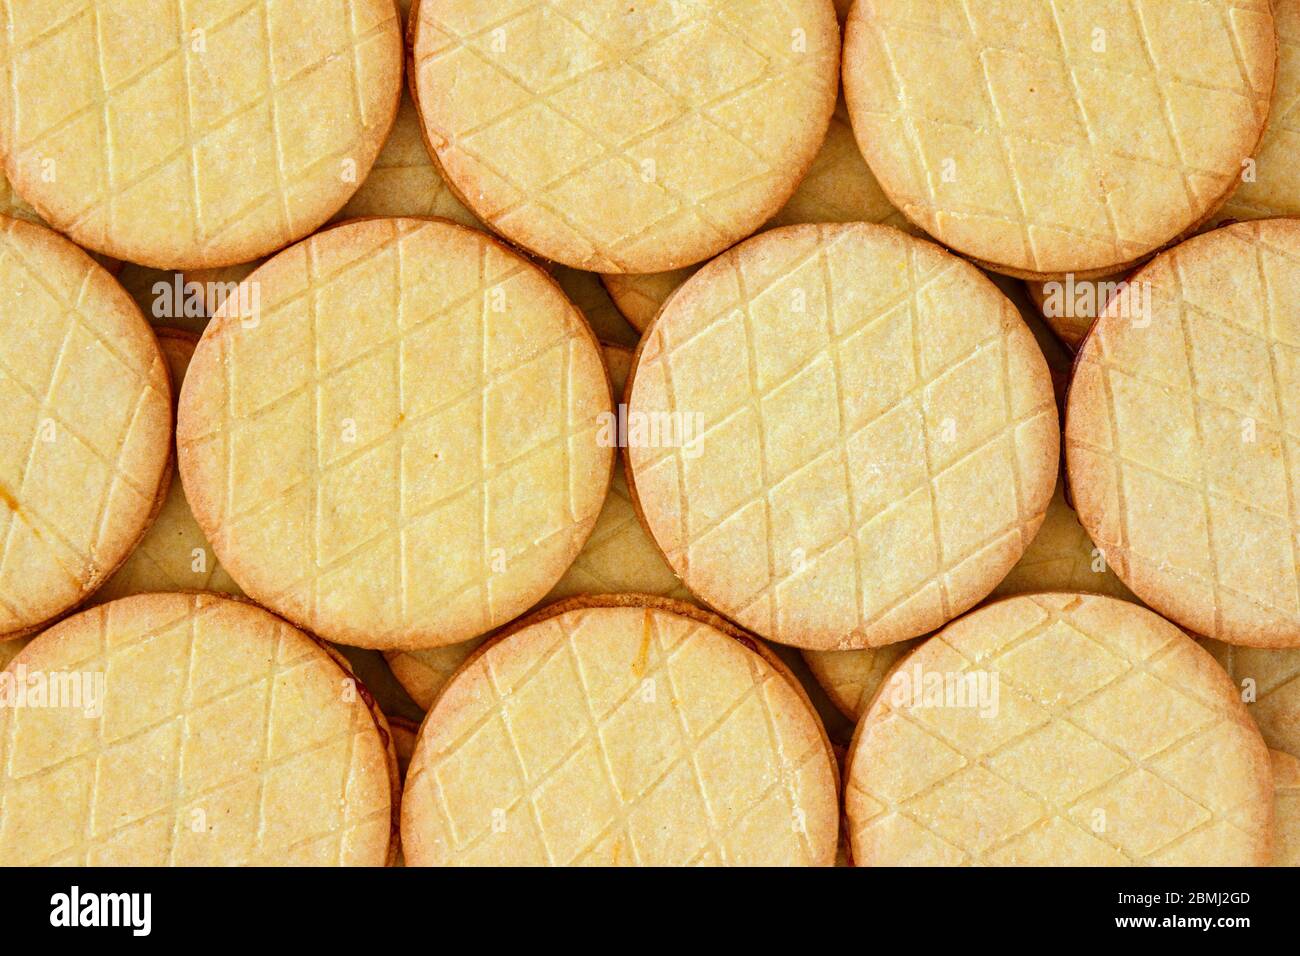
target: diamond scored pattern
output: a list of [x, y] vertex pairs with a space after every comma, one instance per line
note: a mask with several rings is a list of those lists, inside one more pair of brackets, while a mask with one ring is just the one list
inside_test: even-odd
[[[1300, 230], [1284, 219], [1234, 225], [1191, 241], [1161, 257], [1141, 273], [1142, 286], [1151, 288], [1151, 317], [1142, 327], [1115, 314], [1138, 314], [1128, 292], [1108, 310], [1082, 351], [1072, 392], [1067, 448], [1080, 518], [1128, 585], [1143, 599], [1195, 632], [1231, 642], [1277, 647], [1295, 643], [1300, 632], [1300, 431], [1300, 329], [1288, 305], [1300, 288]], [[1157, 515], [1142, 507], [1144, 499], [1163, 502]]]
[[[254, 275], [264, 296], [260, 321], [252, 331], [229, 318], [198, 348], [182, 413], [179, 448], [196, 515], [225, 566], [245, 590], [330, 639], [370, 647], [432, 646], [466, 640], [517, 616], [545, 593], [576, 554], [599, 513], [613, 451], [597, 444], [598, 414], [608, 410], [609, 395], [596, 346], [580, 317], [541, 273], [479, 232], [417, 220], [373, 220], [332, 229], [288, 251]], [[280, 435], [274, 456], [261, 443], [267, 435]]]
[[999, 683], [999, 708], [988, 718], [971, 708], [923, 706], [884, 693], [871, 707], [851, 758], [846, 800], [854, 857], [868, 865], [915, 864], [1252, 864], [1265, 854], [1270, 788], [1261, 770], [1266, 751], [1228, 684], [1180, 631], [1143, 609], [1107, 598], [1046, 594], [1010, 599], [964, 619], [922, 646], [906, 663], [905, 671], [947, 674], [984, 673]]
[[[845, 85], [862, 149], [896, 205], [927, 231], [963, 252], [1017, 271], [1040, 274], [1115, 268], [1142, 256], [1202, 220], [1231, 189], [1262, 131], [1273, 84], [1272, 15], [1268, 0], [1214, 0], [1210, 3], [1120, 0], [1099, 5], [1080, 0], [908, 3], [903, 0], [868, 0], [856, 7], [847, 28]], [[1126, 124], [1107, 123], [1118, 110], [1121, 97]], [[1197, 59], [1184, 55], [1189, 46], [1202, 52]]]
[[[930, 246], [890, 230], [867, 226], [794, 226], [765, 234], [708, 266], [675, 298], [654, 328], [640, 358], [629, 409], [632, 416], [669, 412], [704, 415], [704, 433], [694, 460], [680, 448], [629, 448], [632, 473], [649, 529], [688, 588], [744, 625], [778, 641], [819, 649], [879, 645], [930, 631], [985, 596], [1025, 549], [1041, 521], [1050, 496], [1057, 441], [1056, 411], [1046, 367], [1012, 306], [971, 270]], [[948, 298], [959, 296], [971, 318], [959, 329], [941, 321]], [[792, 499], [803, 494], [818, 499], [818, 516], [801, 516]], [[921, 540], [902, 561], [891, 541]], [[953, 509], [958, 499], [970, 503], [959, 521]]]
[[705, 624], [655, 608], [598, 608], [567, 611], [497, 642], [451, 683], [426, 724], [408, 778], [404, 823], [408, 856], [416, 865], [488, 862], [619, 865], [830, 863], [834, 855], [837, 810], [829, 750], [792, 686], [758, 655]]
[[[7, 307], [0, 316], [0, 400], [9, 422], [0, 432], [0, 635], [34, 628], [76, 604], [123, 559], [149, 518], [165, 468], [171, 421], [165, 365], [137, 311], [114, 281], [70, 244], [41, 227], [5, 219], [0, 247], [0, 282]], [[93, 409], [82, 400], [93, 385], [95, 398]]]
[[[346, 703], [339, 692], [345, 674], [312, 640], [257, 608], [201, 595], [151, 595], [108, 604], [78, 616], [44, 634], [23, 657], [30, 670], [102, 674], [105, 697], [101, 716], [88, 718], [79, 708], [7, 709], [0, 713], [0, 860], [9, 865], [384, 865], [391, 836], [390, 786], [386, 754], [370, 712], [357, 698]], [[340, 786], [329, 784], [341, 772]]]
[[[11, 2], [4, 5], [10, 27], [0, 48], [5, 71], [2, 123], [8, 175], [48, 219], [81, 243], [156, 267], [202, 268], [249, 260], [303, 236], [339, 209], [365, 175], [382, 144], [400, 85], [400, 30], [395, 6], [384, 1], [254, 0], [241, 6], [215, 0], [176, 0], [163, 12], [143, 0], [83, 1], [60, 5], [54, 25]], [[332, 116], [329, 125], [316, 122], [322, 112]], [[57, 83], [62, 95], [50, 97], [50, 85]]]
[[[829, 115], [833, 103], [838, 51], [832, 14], [819, 3], [710, 1], [694, 5], [659, 4], [639, 9], [593, 1], [521, 3], [481, 16], [462, 0], [421, 3], [414, 41], [415, 88], [433, 149], [458, 190], [492, 227], [555, 261], [598, 272], [657, 271], [704, 259], [749, 234], [777, 209], [817, 151], [818, 118]], [[454, 87], [473, 91], [452, 102], [443, 92]], [[806, 38], [806, 50], [794, 49], [797, 34]], [[751, 116], [762, 100], [763, 121]]]

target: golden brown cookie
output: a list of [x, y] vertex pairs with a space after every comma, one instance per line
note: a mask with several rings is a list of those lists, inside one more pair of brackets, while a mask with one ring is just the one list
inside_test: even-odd
[[1071, 349], [1077, 349], [1099, 315], [1124, 285], [1130, 273], [1124, 272], [1093, 278], [1079, 278], [1071, 274], [1051, 277], [1045, 281], [1028, 280], [1026, 284], [1029, 294], [1050, 327]]
[[1021, 558], [992, 593], [992, 597], [1003, 597], [1038, 591], [1072, 591], [1102, 594], [1127, 600], [1138, 600], [1109, 567], [1104, 553], [1094, 545], [1079, 522], [1078, 516], [1065, 499], [1063, 478], [1058, 483], [1042, 526]]
[[803, 656], [812, 674], [829, 698], [846, 718], [855, 722], [867, 708], [886, 676], [897, 662], [921, 642], [917, 639], [878, 647], [841, 651], [802, 651]]
[[42, 226], [0, 216], [0, 408], [4, 409], [0, 435], [0, 638], [36, 630], [77, 605], [109, 577], [144, 534], [165, 494], [170, 469], [172, 413], [167, 370], [158, 344], [134, 303], [113, 278], [72, 243]]
[[[568, 570], [539, 604], [544, 604], [583, 593], [640, 593], [688, 600], [692, 598], [638, 522], [622, 469], [616, 467], [604, 505], [588, 541]], [[385, 655], [395, 676], [418, 705], [428, 710], [440, 689], [481, 641], [473, 641], [434, 649], [391, 652]], [[622, 395], [631, 366], [632, 352], [619, 346], [603, 345], [602, 350], [615, 395]]]
[[46, 8], [24, 4], [11, 10], [0, 48], [0, 66], [7, 78], [0, 93], [0, 143], [6, 172], [17, 191], [52, 225], [94, 250], [156, 268], [205, 268], [250, 261], [309, 234], [340, 209], [365, 178], [392, 125], [401, 89], [402, 45], [397, 9], [391, 0], [291, 0], [266, 7], [205, 0], [161, 7], [150, 0], [116, 0], [112, 5]]
[[578, 599], [552, 606], [482, 648], [442, 693], [421, 729], [402, 802], [402, 842], [409, 865], [833, 865], [839, 819], [836, 772], [830, 744], [798, 683], [755, 643], [717, 617], [676, 601], [627, 596]]
[[[859, 151], [842, 102], [837, 107], [824, 141], [809, 171], [784, 207], [766, 225], [770, 227], [803, 223], [864, 221], [894, 226], [910, 231], [916, 230], [902, 214], [889, 203]], [[645, 274], [612, 274], [602, 277], [614, 303], [632, 326], [641, 331], [647, 328], [669, 295], [698, 270], [695, 266], [666, 272]]]
[[1300, 760], [1290, 754], [1274, 750], [1270, 752], [1274, 782], [1275, 796], [1273, 866], [1291, 867], [1300, 866]]
[[1300, 649], [1266, 649], [1234, 646], [1210, 639], [1201, 639], [1201, 643], [1229, 674], [1267, 744], [1272, 748], [1300, 757]]
[[1300, 221], [1266, 220], [1224, 227], [1188, 241], [1156, 258], [1111, 302], [1080, 350], [1069, 398], [1066, 433], [1068, 476], [1079, 519], [1120, 577], [1144, 602], [1190, 631], [1233, 643], [1272, 647], [1300, 645], [1300, 318], [1291, 304], [1300, 296]]
[[[383, 649], [433, 647], [470, 639], [518, 616], [551, 589], [583, 546], [601, 510], [614, 453], [596, 439], [610, 408], [609, 386], [596, 342], [580, 314], [543, 272], [486, 234], [439, 220], [371, 219], [333, 227], [279, 254], [240, 285], [250, 293], [225, 302], [197, 348], [181, 399], [177, 443], [186, 492], [200, 526], [233, 579], [252, 597], [330, 641]], [[247, 316], [237, 314], [255, 289], [261, 305]]]
[[[1064, 497], [1063, 483], [1059, 480], [1042, 525], [1021, 558], [991, 594], [991, 599], [1041, 591], [1073, 591], [1103, 594], [1128, 600], [1136, 600], [1106, 563], [1104, 557], [1089, 539]], [[816, 679], [836, 706], [849, 718], [855, 720], [864, 712], [889, 670], [917, 642], [905, 642], [884, 647], [844, 651], [804, 651], [803, 655]]]
[[384, 732], [348, 674], [317, 642], [268, 613], [247, 603], [201, 594], [155, 594], [127, 598], [78, 614], [37, 637], [4, 672], [13, 677], [22, 666], [28, 685], [44, 676], [50, 691], [41, 707], [33, 699], [0, 709], [0, 857], [9, 865], [385, 865], [394, 847], [392, 824], [394, 793]]
[[1271, 0], [1210, 0], [1198, 4], [999, 0], [962, 4], [917, 4], [909, 0], [863, 0], [854, 6], [845, 28], [844, 85], [855, 132], [867, 161], [895, 206], [941, 243], [1003, 272], [1031, 279], [1070, 271], [1088, 277], [1119, 271], [1207, 220], [1234, 190], [1266, 127], [1277, 56]]
[[1226, 675], [1194, 641], [1156, 614], [1129, 602], [1098, 596], [1052, 593], [1005, 599], [957, 620], [914, 651], [886, 683], [862, 719], [850, 752], [845, 795], [853, 856], [857, 865], [1264, 865], [1269, 861], [1273, 792], [1268, 750]]
[[420, 0], [412, 10], [410, 80], [431, 152], [465, 203], [496, 232], [550, 260], [601, 273], [666, 271], [704, 260], [754, 231], [781, 207], [806, 173], [826, 131], [838, 89], [839, 32], [830, 0], [700, 0], [689, 5], [663, 3], [586, 6], [553, 2], [490, 9], [476, 0]]
[[[1300, 168], [1294, 158], [1300, 143], [1300, 0], [1274, 0], [1279, 53], [1269, 124], [1252, 159], [1246, 161], [1235, 193], [1209, 222], [1215, 226], [1227, 220], [1247, 220], [1300, 215]], [[1029, 289], [1051, 326], [1072, 348], [1076, 348], [1126, 273], [1091, 280], [1055, 275], [1046, 283], [1029, 281]]]
[[1300, 172], [1295, 159], [1300, 143], [1300, 0], [1273, 0], [1278, 41], [1278, 63], [1268, 127], [1251, 161], [1243, 171], [1235, 192], [1214, 217], [1215, 224], [1228, 220], [1248, 220], [1300, 215]]
[[[194, 518], [179, 477], [173, 474], [163, 505], [152, 525], [122, 565], [94, 596], [97, 603], [135, 594], [160, 591], [199, 590], [237, 595], [241, 594], [239, 588], [220, 564]], [[170, 328], [159, 328], [157, 332], [159, 343], [170, 373], [174, 398], [178, 395], [199, 336]]]
[[885, 645], [927, 633], [984, 598], [1019, 559], [1043, 520], [1056, 478], [1059, 434], [1048, 366], [1013, 305], [973, 267], [929, 243], [880, 225], [795, 225], [766, 232], [716, 258], [675, 293], [643, 339], [627, 401], [629, 481], [645, 525], [685, 585], [709, 606], [766, 638], [804, 648], [826, 650]]

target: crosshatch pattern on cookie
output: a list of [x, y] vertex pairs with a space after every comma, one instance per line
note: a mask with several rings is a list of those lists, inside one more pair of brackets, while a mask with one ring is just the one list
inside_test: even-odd
[[[1054, 482], [1058, 442], [1057, 412], [1046, 364], [1014, 307], [972, 267], [932, 246], [889, 228], [858, 224], [793, 226], [763, 234], [714, 261], [679, 292], [649, 333], [636, 368], [628, 415], [674, 412], [704, 415], [698, 457], [688, 457], [682, 446], [628, 448], [635, 494], [651, 533], [687, 587], [710, 605], [766, 638], [826, 650], [892, 643], [931, 631], [985, 597], [1029, 545], [1043, 518]], [[963, 322], [953, 323], [947, 302], [962, 301]]]
[[[194, 518], [178, 474], [173, 473], [160, 510], [148, 530], [125, 561], [92, 598], [98, 603], [130, 595], [158, 591], [201, 590], [239, 595], [240, 590], [217, 560]], [[170, 372], [174, 402], [176, 401], [198, 338], [195, 334], [169, 328], [157, 329], [159, 343]]]
[[1300, 648], [1268, 649], [1236, 646], [1202, 637], [1201, 644], [1221, 665], [1232, 679], [1265, 741], [1270, 747], [1300, 757]]
[[838, 65], [838, 32], [832, 7], [818, 0], [652, 4], [623, 11], [602, 4], [514, 1], [484, 6], [464, 0], [423, 0], [417, 5], [413, 57], [413, 83], [431, 147], [458, 192], [491, 227], [545, 257], [584, 270], [602, 272], [662, 271], [705, 259], [754, 231], [781, 206], [813, 159], [834, 104]]
[[523, 629], [493, 645], [452, 682], [427, 720], [408, 777], [403, 813], [404, 848], [413, 865], [494, 863], [632, 865], [831, 865], [838, 831], [838, 809], [830, 751], [811, 712], [792, 684], [758, 654], [707, 624], [659, 609], [635, 608], [580, 608]]
[[0, 635], [36, 627], [76, 604], [114, 570], [143, 531], [158, 498], [167, 463], [171, 416], [167, 372], [161, 355], [131, 300], [98, 265], [48, 229], [6, 218], [0, 222], [0, 399], [5, 421], [0, 434]]
[[397, 10], [391, 0], [275, 0], [190, 0], [162, 5], [135, 0], [76, 1], [52, 7], [53, 20], [8, 3], [10, 28], [0, 33], [0, 128], [3, 132], [6, 171], [17, 187], [54, 225], [88, 247], [160, 269], [213, 267], [250, 260], [310, 233], [340, 208], [365, 177], [392, 122], [400, 89], [401, 41]]
[[[1082, 347], [1071, 389], [1066, 439], [1071, 487], [1081, 521], [1122, 579], [1145, 602], [1197, 634], [1237, 643], [1279, 647], [1300, 643], [1300, 345], [1300, 321], [1291, 307], [1300, 293], [1300, 226], [1285, 219], [1232, 225], [1189, 241], [1162, 256], [1137, 275], [1137, 285], [1115, 299]], [[1141, 315], [1134, 298], [1140, 288], [1150, 289], [1150, 316]]]
[[[857, 147], [847, 116], [840, 103], [833, 117], [825, 139], [810, 169], [789, 201], [766, 225], [773, 227], [801, 223], [865, 221], [888, 225], [914, 232], [915, 228], [885, 197]], [[636, 329], [644, 332], [668, 296], [698, 270], [690, 267], [663, 273], [607, 275], [604, 280], [617, 307]]]
[[345, 672], [308, 636], [253, 606], [207, 596], [176, 594], [128, 598], [80, 614], [37, 638], [22, 657], [30, 669], [103, 675], [103, 707], [96, 717], [70, 707], [0, 709], [0, 860], [9, 865], [385, 865], [393, 826], [387, 756], [372, 716], [358, 696], [344, 700]]
[[225, 567], [245, 591], [321, 636], [359, 646], [391, 648], [427, 647], [467, 640], [516, 617], [546, 593], [579, 551], [597, 517], [607, 487], [614, 450], [598, 444], [599, 415], [609, 409], [609, 391], [597, 346], [581, 316], [539, 270], [489, 237], [451, 224], [390, 218], [338, 226], [285, 251], [247, 281], [260, 281], [262, 304], [256, 327], [220, 313], [196, 353], [182, 401], [178, 444], [186, 487], [197, 518]]
[[976, 709], [921, 705], [883, 693], [865, 715], [850, 755], [846, 799], [854, 860], [863, 865], [1206, 865], [1263, 865], [1268, 862], [1272, 791], [1267, 749], [1223, 673], [1185, 634], [1145, 609], [1109, 598], [1066, 594], [1043, 594], [1005, 600], [958, 621], [919, 648], [906, 664], [926, 672], [956, 675], [982, 673], [998, 680], [996, 715], [982, 718]]
[[1136, 260], [1204, 220], [1233, 189], [1264, 128], [1275, 69], [1274, 23], [1269, 0], [1218, 0], [1197, 4], [1147, 0], [991, 0], [915, 3], [907, 0], [865, 0], [855, 6], [846, 30], [845, 86], [860, 144], [886, 191], [903, 212], [946, 245], [1022, 275], [1112, 269]]

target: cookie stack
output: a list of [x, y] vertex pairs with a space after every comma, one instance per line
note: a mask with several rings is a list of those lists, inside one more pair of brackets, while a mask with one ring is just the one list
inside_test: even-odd
[[1295, 865], [1300, 849], [1300, 222], [1295, 164], [1300, 0], [1208, 0], [1200, 4], [775, 0], [606, 3], [338, 0], [246, 6], [195, 0], [176, 10], [128, 0], [12, 13], [0, 32], [0, 146], [6, 177], [0, 247], [0, 819], [0, 864], [135, 865]]

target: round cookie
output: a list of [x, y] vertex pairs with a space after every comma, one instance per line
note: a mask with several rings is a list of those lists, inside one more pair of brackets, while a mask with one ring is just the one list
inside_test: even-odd
[[834, 864], [839, 823], [838, 780], [831, 748], [802, 688], [760, 646], [718, 618], [679, 602], [634, 596], [575, 599], [552, 606], [481, 648], [446, 687], [422, 726], [402, 799], [402, 842], [408, 865], [829, 865]]
[[61, 674], [58, 705], [0, 707], [0, 857], [12, 865], [386, 865], [394, 848], [393, 813], [395, 802], [386, 731], [356, 689], [352, 677], [317, 642], [265, 611], [243, 602], [201, 594], [153, 594], [127, 598], [75, 615], [36, 638], [6, 672], [25, 667], [28, 685], [40, 675]]
[[[588, 541], [569, 569], [540, 603], [545, 604], [583, 593], [640, 593], [691, 601], [691, 596], [667, 564], [636, 518], [622, 469], [616, 467], [607, 498]], [[433, 649], [392, 652], [385, 655], [395, 676], [418, 705], [427, 710], [446, 681], [482, 640]], [[631, 366], [632, 353], [627, 349], [606, 344], [601, 346], [615, 395], [622, 395]]]
[[[241, 595], [239, 588], [220, 564], [194, 518], [179, 477], [173, 475], [162, 507], [153, 523], [127, 559], [93, 597], [98, 603], [131, 595], [159, 591], [199, 590]], [[198, 339], [198, 335], [168, 328], [159, 328], [157, 332], [160, 347], [169, 369], [174, 397], [178, 395]]]
[[1275, 789], [1274, 840], [1271, 866], [1286, 867], [1300, 866], [1300, 760], [1289, 754], [1274, 750], [1270, 752]]
[[802, 651], [803, 656], [811, 672], [828, 697], [846, 718], [855, 722], [867, 708], [881, 685], [896, 663], [922, 641], [918, 639], [878, 647], [841, 651]]
[[706, 604], [762, 637], [803, 648], [827, 650], [884, 645], [928, 633], [984, 598], [1019, 559], [1043, 520], [1056, 478], [1059, 431], [1050, 375], [1037, 345], [1012, 304], [972, 266], [929, 243], [886, 226], [846, 224], [789, 226], [763, 233], [712, 261], [676, 292], [643, 338], [627, 400], [629, 485], [647, 528], [684, 584]]
[[909, 0], [864, 0], [853, 7], [846, 24], [843, 81], [853, 126], [865, 157], [893, 204], [938, 241], [1001, 272], [1031, 279], [1069, 272], [1088, 277], [1119, 271], [1206, 221], [1233, 192], [1266, 127], [1277, 59], [1274, 20], [1269, 0], [1211, 0], [1195, 5], [1044, 3], [1034, 0], [986, 0], [980, 3], [919, 6]]
[[[891, 205], [864, 161], [841, 102], [837, 107], [824, 141], [809, 171], [787, 203], [766, 225], [772, 227], [802, 223], [863, 221], [895, 226], [909, 231], [915, 228]], [[644, 331], [672, 292], [698, 270], [695, 266], [666, 272], [645, 274], [609, 275], [602, 277], [614, 303], [629, 323], [639, 331]]]
[[[1065, 500], [1063, 482], [1059, 480], [1042, 525], [1022, 557], [990, 595], [995, 598], [1042, 591], [1076, 591], [1102, 594], [1129, 600], [1136, 600], [1105, 562], [1079, 523], [1075, 513]], [[905, 642], [897, 645], [846, 651], [804, 651], [803, 655], [816, 679], [836, 706], [850, 719], [855, 720], [863, 713], [890, 669], [917, 642]]]
[[1235, 646], [1203, 637], [1201, 644], [1222, 666], [1238, 688], [1239, 694], [1269, 747], [1300, 757], [1300, 649], [1266, 649]]
[[[1279, 52], [1269, 123], [1254, 157], [1242, 172], [1241, 181], [1229, 201], [1210, 219], [1213, 226], [1228, 220], [1247, 220], [1300, 215], [1300, 175], [1294, 157], [1300, 146], [1300, 0], [1274, 0]], [[1028, 282], [1031, 295], [1044, 312], [1049, 323], [1067, 344], [1076, 349], [1124, 273], [1093, 280], [1056, 276], [1047, 281], [1061, 284], [1053, 289], [1040, 282]], [[1068, 306], [1067, 310], [1051, 307], [1059, 304]]]
[[[284, 251], [243, 282], [247, 295], [225, 302], [199, 344], [182, 393], [177, 437], [181, 472], [194, 514], [226, 569], [247, 594], [325, 639], [378, 650], [430, 647], [466, 641], [518, 616], [548, 592], [579, 552], [602, 509], [614, 453], [597, 438], [610, 407], [609, 386], [596, 342], [580, 314], [543, 272], [486, 234], [440, 220], [371, 219], [336, 226]], [[261, 300], [243, 316], [239, 305]]]
[[69, 241], [44, 227], [0, 216], [0, 406], [5, 410], [0, 431], [0, 638], [34, 631], [76, 606], [110, 576], [144, 534], [165, 495], [170, 470], [172, 414], [167, 370], [158, 344], [134, 303], [111, 276]]
[[858, 865], [1265, 865], [1269, 860], [1273, 793], [1268, 750], [1226, 675], [1194, 641], [1156, 614], [1129, 602], [1101, 596], [1050, 593], [1005, 599], [955, 621], [913, 652], [884, 686], [860, 722], [850, 752], [845, 796], [853, 858]]
[[583, 270], [610, 273], [666, 271], [702, 261], [749, 235], [782, 206], [807, 171], [825, 134], [838, 91], [839, 30], [830, 0], [754, 0], [741, 6], [724, 0], [578, 8], [553, 1], [491, 12], [476, 0], [421, 0], [412, 11], [410, 81], [432, 155], [465, 203], [494, 230], [545, 258]]
[[403, 49], [397, 9], [391, 0], [300, 0], [236, 10], [222, 0], [197, 0], [160, 9], [148, 0], [117, 0], [109, 7], [63, 11], [55, 24], [45, 8], [25, 6], [12, 10], [0, 50], [0, 64], [9, 80], [0, 92], [0, 150], [13, 187], [54, 227], [94, 250], [159, 269], [205, 268], [250, 261], [309, 234], [340, 209], [365, 178], [392, 125], [401, 89]]
[[1072, 349], [1077, 349], [1099, 315], [1122, 287], [1129, 273], [1119, 273], [1095, 278], [1078, 278], [1070, 274], [1052, 277], [1046, 281], [1027, 281], [1026, 286], [1032, 300], [1053, 332]]
[[1080, 521], [1122, 579], [1142, 600], [1189, 631], [1233, 643], [1269, 647], [1300, 645], [1300, 373], [1300, 319], [1290, 305], [1300, 294], [1300, 221], [1265, 220], [1224, 227], [1190, 240], [1154, 259], [1109, 305], [1080, 349], [1069, 397], [1066, 431], [1067, 472]]

